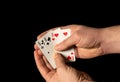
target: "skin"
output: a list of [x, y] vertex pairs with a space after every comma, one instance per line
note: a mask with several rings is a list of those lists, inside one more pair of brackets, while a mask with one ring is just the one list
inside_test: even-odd
[[66, 61], [65, 60], [63, 56], [62, 58], [62, 55], [56, 53], [54, 56], [54, 57], [56, 64], [57, 68], [55, 69], [52, 68], [51, 65], [50, 65], [42, 54], [43, 53], [39, 54], [38, 55], [37, 50], [34, 51], [34, 56], [37, 67], [39, 71], [43, 77], [46, 81], [47, 82], [93, 82], [93, 81], [89, 75], [83, 72], [79, 71], [75, 69], [70, 66], [66, 65]]
[[100, 29], [96, 28], [89, 27], [80, 25], [70, 25], [63, 28], [70, 28], [72, 32], [72, 34], [69, 38], [65, 40], [61, 43], [57, 45], [56, 45], [55, 49], [59, 51], [68, 49], [70, 47], [75, 46], [76, 50], [76, 57], [81, 58], [85, 58], [85, 59], [89, 58], [93, 58], [99, 56], [108, 54], [113, 53], [120, 53], [120, 26], [113, 26]]
[[[103, 55], [111, 53], [120, 53], [120, 26], [113, 26], [100, 29], [81, 25], [68, 25], [66, 26], [62, 26], [61, 29], [65, 29], [67, 28], [71, 29], [71, 36], [59, 44], [58, 43], [55, 47], [56, 50], [60, 51], [65, 50], [71, 47], [75, 47], [76, 57], [80, 58], [89, 59], [87, 58], [92, 58]], [[39, 49], [35, 43], [34, 47], [35, 49], [34, 54], [35, 60], [37, 67], [44, 79], [48, 82], [93, 82], [93, 81], [89, 75], [88, 75], [84, 72], [79, 71], [67, 65], [65, 59], [59, 54], [58, 53], [54, 54], [55, 64], [56, 62], [57, 68], [55, 69], [53, 69], [47, 61], [45, 57], [44, 57], [42, 53]], [[37, 39], [40, 39], [47, 31], [38, 36]], [[53, 31], [55, 29], [54, 27]], [[63, 78], [64, 77], [66, 78]]]

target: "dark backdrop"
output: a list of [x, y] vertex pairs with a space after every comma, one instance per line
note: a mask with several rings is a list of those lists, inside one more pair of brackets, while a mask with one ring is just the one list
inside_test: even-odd
[[[112, 13], [110, 12], [116, 12], [119, 10], [114, 11], [113, 9], [113, 11], [105, 12], [104, 11], [94, 12], [91, 13], [90, 11], [86, 12], [81, 11], [81, 13], [79, 10], [79, 14], [77, 11], [69, 11], [67, 12], [68, 13], [59, 11], [61, 12], [50, 13], [53, 11], [43, 12], [39, 12], [33, 11], [33, 13], [31, 17], [30, 15], [30, 19], [32, 19], [32, 23], [30, 24], [32, 29], [32, 35], [31, 40], [32, 38], [31, 49], [32, 49], [31, 54], [32, 60], [31, 58], [32, 71], [31, 69], [32, 75], [32, 81], [35, 82], [44, 82], [44, 80], [41, 76], [39, 72], [36, 67], [34, 60], [33, 53], [34, 49], [33, 46], [35, 42], [37, 35], [38, 35], [46, 30], [47, 30], [54, 27], [66, 25], [73, 24], [80, 24], [89, 26], [97, 28], [103, 28], [109, 26], [116, 25], [120, 25], [120, 17], [119, 13], [110, 14]], [[76, 59], [78, 60], [74, 63], [71, 63], [72, 66], [79, 70], [87, 72], [93, 79], [100, 82], [105, 80], [106, 79], [113, 81], [118, 80], [120, 80], [120, 66], [119, 68], [120, 62], [120, 55], [118, 54], [110, 54], [105, 56], [104, 56], [86, 60], [82, 59]], [[72, 12], [72, 14], [70, 13]]]
[[[82, 4], [80, 1], [78, 4], [74, 3], [71, 4], [67, 3], [63, 4], [59, 4], [53, 5], [48, 2], [45, 2], [45, 4], [43, 4], [39, 2], [38, 4], [31, 3], [28, 0], [27, 3], [23, 2], [12, 2], [10, 3], [5, 2], [5, 5], [2, 3], [4, 6], [1, 7], [1, 30], [2, 36], [0, 40], [4, 42], [1, 42], [1, 47], [3, 44], [1, 55], [1, 66], [1, 76], [4, 76], [4, 78], [0, 77], [5, 81], [6, 79], [7, 81], [12, 79], [12, 82], [15, 80], [15, 82], [22, 80], [21, 82], [23, 82], [26, 80], [31, 80], [28, 82], [45, 82], [44, 80], [37, 69], [34, 60], [33, 53], [34, 49], [33, 46], [35, 42], [38, 35], [44, 31], [54, 27], [72, 24], [81, 24], [97, 28], [103, 28], [109, 26], [116, 25], [120, 25], [120, 15], [119, 11], [120, 11], [119, 7], [119, 3], [117, 4], [112, 2], [112, 4], [109, 4], [110, 1], [104, 4], [107, 7], [103, 7], [103, 4], [97, 5], [100, 3], [97, 1], [98, 4], [94, 4], [86, 3]], [[71, 63], [72, 66], [79, 70], [87, 72], [88, 74], [98, 82], [98, 81], [103, 82], [108, 82], [112, 81], [113, 82], [117, 82], [114, 80], [120, 80], [120, 66], [119, 68], [120, 62], [120, 55], [114, 54], [104, 56], [91, 59], [87, 60], [79, 59], [74, 63]], [[103, 81], [107, 79], [111, 81]], [[59, 3], [58, 0], [57, 3]]]

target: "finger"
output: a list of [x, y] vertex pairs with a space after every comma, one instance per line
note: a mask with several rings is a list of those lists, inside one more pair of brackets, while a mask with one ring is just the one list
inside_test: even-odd
[[34, 44], [34, 48], [37, 50], [40, 48], [36, 45], [38, 44]]
[[79, 58], [79, 54], [78, 49], [77, 47], [74, 47], [75, 55], [78, 59]]
[[94, 49], [96, 48], [93, 49], [88, 49], [80, 48], [78, 49], [79, 53], [78, 51], [79, 55], [79, 58], [86, 59], [93, 58], [99, 56], [100, 56], [101, 52], [100, 50], [102, 49], [98, 48]]
[[38, 55], [43, 55], [43, 54], [36, 44], [34, 46], [36, 52], [37, 50]]
[[34, 51], [34, 56], [37, 67], [42, 76], [46, 79], [47, 78], [47, 74], [51, 71], [50, 70], [46, 65], [43, 59], [43, 56], [42, 55], [38, 55], [37, 51]]
[[45, 61], [47, 67], [51, 70], [53, 70], [52, 66], [50, 64], [46, 58], [45, 57], [44, 55], [43, 58], [44, 62]]
[[69, 25], [65, 25], [67, 26], [63, 26], [59, 27], [63, 30], [66, 29], [71, 29], [71, 26]]
[[65, 66], [65, 58], [61, 55], [57, 53], [55, 55], [54, 53], [54, 58], [56, 65], [57, 68], [64, 66]]
[[81, 26], [79, 25], [73, 25], [75, 24], [71, 25], [73, 24], [70, 25], [62, 26], [61, 29], [71, 29], [71, 30], [75, 29], [75, 27]]
[[38, 55], [42, 55], [44, 54], [40, 51], [42, 50], [37, 50]]
[[59, 44], [58, 43], [55, 47], [55, 50], [62, 51], [60, 50], [65, 50], [77, 44], [79, 40], [79, 37], [78, 39], [77, 35], [74, 34], [72, 35]]

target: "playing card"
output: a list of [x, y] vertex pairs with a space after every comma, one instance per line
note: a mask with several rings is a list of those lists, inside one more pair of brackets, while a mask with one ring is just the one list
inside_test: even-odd
[[[63, 29], [59, 31], [55, 30], [53, 33], [53, 37], [55, 38], [54, 41], [54, 45], [55, 45], [61, 42], [67, 38], [70, 37], [71, 33], [71, 30], [69, 29]], [[75, 60], [75, 53], [74, 48], [70, 48], [70, 49], [64, 51], [58, 52], [60, 53], [69, 61], [74, 62]]]
[[53, 68], [57, 68], [56, 67], [53, 57], [53, 52], [54, 54], [53, 50], [52, 41], [51, 37], [52, 37], [51, 31], [48, 32], [48, 33], [43, 36], [43, 37], [36, 41], [36, 43], [42, 52], [43, 54], [46, 58]]
[[73, 62], [75, 61], [75, 55], [74, 48], [70, 48], [70, 49], [64, 51], [60, 51], [60, 52], [55, 50], [54, 47], [55, 45], [61, 42], [67, 38], [71, 35], [71, 30], [69, 29], [64, 29], [56, 28], [58, 29], [48, 31], [48, 33], [47, 33], [38, 40], [37, 39], [36, 43], [42, 52], [43, 54], [46, 58], [53, 68], [56, 68], [55, 62], [53, 58], [53, 56], [55, 52], [60, 53], [65, 57], [68, 61]]
[[54, 43], [55, 45], [61, 42], [70, 36], [70, 29], [66, 29], [62, 30], [58, 29], [58, 30], [53, 31], [53, 36], [52, 34], [53, 37], [52, 38], [54, 39]]
[[[59, 35], [57, 32], [61, 31], [61, 29], [59, 28], [58, 28], [53, 31], [52, 32], [52, 40], [55, 45], [55, 41], [56, 39]], [[55, 33], [56, 31], [56, 34]]]
[[57, 53], [59, 53], [63, 55], [67, 60], [71, 62], [75, 62], [76, 61], [74, 48], [70, 48], [70, 49], [63, 51]]

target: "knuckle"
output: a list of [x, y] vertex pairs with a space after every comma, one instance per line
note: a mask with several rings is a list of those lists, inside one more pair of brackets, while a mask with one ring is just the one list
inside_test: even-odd
[[80, 39], [80, 37], [78, 33], [77, 32], [73, 34], [73, 36], [75, 39], [74, 38], [75, 43], [78, 43]]

